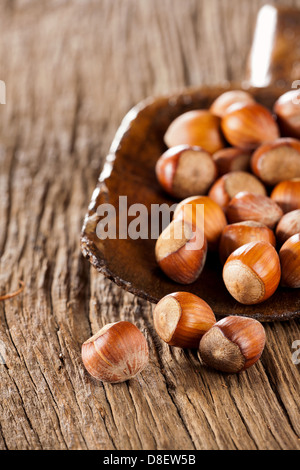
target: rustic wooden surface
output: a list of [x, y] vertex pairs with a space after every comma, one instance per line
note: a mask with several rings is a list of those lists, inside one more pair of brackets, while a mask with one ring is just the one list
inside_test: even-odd
[[[0, 365], [0, 449], [283, 449], [300, 448], [299, 396], [300, 392], [299, 367], [292, 363], [292, 343], [300, 338], [299, 321], [266, 325], [268, 343], [260, 363], [241, 375], [226, 376], [201, 367], [194, 353], [169, 348], [156, 337], [152, 324], [151, 305], [121, 290], [93, 270], [80, 253], [79, 238], [82, 222], [105, 155], [120, 121], [129, 108], [148, 95], [169, 92], [185, 85], [217, 84], [225, 80], [238, 80], [242, 77], [257, 12], [263, 1], [201, 0], [101, 0], [97, 1], [29, 0], [2, 0], [0, 7], [0, 77], [7, 85], [7, 105], [0, 105], [0, 294], [16, 289], [20, 278], [25, 282], [25, 292], [14, 299], [0, 303], [0, 339], [6, 347], [6, 365]], [[120, 319], [134, 321], [146, 335], [150, 349], [150, 363], [143, 373], [128, 383], [105, 386], [90, 379], [82, 366], [80, 356], [81, 343], [105, 323]], [[300, 1], [284, 1], [286, 5], [300, 5]]]

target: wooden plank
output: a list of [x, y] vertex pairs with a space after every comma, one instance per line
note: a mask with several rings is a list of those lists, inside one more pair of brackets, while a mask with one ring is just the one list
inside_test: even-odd
[[[6, 345], [6, 365], [0, 365], [0, 449], [282, 449], [299, 448], [299, 367], [292, 363], [292, 343], [300, 338], [299, 321], [267, 325], [267, 346], [261, 362], [242, 375], [229, 377], [204, 368], [194, 353], [169, 348], [159, 340], [153, 328], [151, 305], [124, 292], [92, 270], [80, 254], [79, 237], [82, 221], [106, 153], [121, 119], [131, 106], [149, 95], [169, 92], [186, 85], [195, 85], [241, 79], [250, 45], [255, 18], [262, 1], [197, 0], [154, 0], [150, 2], [111, 0], [78, 2], [58, 0], [13, 1], [1, 2], [0, 78], [7, 84], [7, 105], [0, 105], [0, 293], [14, 290], [22, 278], [26, 285], [24, 293], [9, 301], [0, 303], [0, 340]], [[128, 383], [113, 385], [101, 384], [89, 378], [80, 361], [81, 343], [104, 324], [119, 319], [132, 320], [146, 334], [150, 348], [150, 363], [143, 373]], [[284, 3], [300, 6], [300, 0]]]

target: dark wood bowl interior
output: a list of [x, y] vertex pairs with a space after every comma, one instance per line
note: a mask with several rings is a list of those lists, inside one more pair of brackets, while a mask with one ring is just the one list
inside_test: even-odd
[[[217, 255], [209, 253], [205, 268], [197, 281], [187, 286], [177, 284], [166, 277], [156, 264], [154, 253], [155, 241], [150, 239], [127, 240], [115, 239], [100, 240], [97, 236], [96, 229], [99, 218], [96, 213], [98, 205], [110, 202], [116, 209], [117, 216], [119, 212], [119, 196], [127, 196], [127, 206], [137, 203], [145, 204], [150, 214], [151, 204], [160, 204], [165, 203], [172, 205], [176, 201], [167, 196], [160, 187], [155, 177], [155, 163], [165, 149], [163, 136], [171, 121], [179, 115], [191, 109], [206, 109], [218, 95], [226, 90], [223, 88], [199, 88], [201, 89], [185, 90], [175, 95], [150, 99], [138, 105], [128, 113], [116, 135], [96, 188], [84, 223], [81, 240], [82, 251], [96, 269], [121, 287], [138, 296], [155, 303], [168, 293], [179, 291], [188, 291], [196, 294], [205, 300], [212, 308], [217, 316], [237, 315], [250, 316], [262, 321], [286, 320], [300, 315], [300, 291], [280, 288], [267, 302], [252, 306], [241, 305], [232, 298], [225, 288], [222, 278], [222, 268]], [[277, 97], [285, 91], [281, 88], [270, 87], [262, 89], [250, 89], [256, 100], [271, 109]], [[237, 89], [240, 85], [233, 85], [232, 89]]]

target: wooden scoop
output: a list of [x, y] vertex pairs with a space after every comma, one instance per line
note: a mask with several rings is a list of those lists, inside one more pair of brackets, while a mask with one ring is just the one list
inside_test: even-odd
[[[166, 148], [163, 142], [163, 136], [169, 125], [178, 115], [193, 109], [207, 109], [215, 98], [225, 91], [231, 89], [243, 89], [242, 84], [235, 84], [230, 87], [203, 87], [196, 89], [188, 89], [175, 95], [147, 99], [132, 109], [124, 119], [113, 142], [87, 213], [82, 231], [81, 244], [83, 254], [97, 270], [126, 290], [149, 301], [156, 303], [166, 294], [177, 291], [187, 291], [197, 294], [209, 304], [217, 316], [237, 315], [250, 316], [263, 321], [286, 320], [300, 315], [300, 294], [298, 290], [280, 288], [267, 302], [252, 306], [245, 306], [235, 301], [226, 290], [222, 278], [222, 268], [217, 255], [210, 254], [205, 267], [199, 279], [192, 285], [184, 286], [169, 280], [157, 266], [154, 255], [155, 239], [112, 239], [100, 240], [96, 233], [99, 217], [97, 213], [98, 206], [107, 203], [112, 204], [116, 211], [117, 216], [124, 216], [124, 210], [119, 208], [119, 196], [127, 196], [127, 207], [137, 203], [145, 204], [150, 215], [151, 205], [165, 203], [172, 205], [175, 201], [168, 197], [159, 186], [155, 174], [155, 165], [158, 158]], [[259, 13], [246, 79], [250, 91], [256, 100], [271, 109], [276, 99], [291, 87], [291, 83], [300, 75], [300, 12], [266, 6]], [[128, 217], [127, 227], [132, 219]]]

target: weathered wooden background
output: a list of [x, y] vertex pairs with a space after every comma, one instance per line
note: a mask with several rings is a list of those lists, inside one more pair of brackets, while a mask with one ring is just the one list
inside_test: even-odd
[[[19, 278], [25, 281], [25, 292], [12, 300], [0, 303], [0, 339], [6, 348], [6, 365], [0, 365], [0, 449], [281, 449], [300, 448], [299, 366], [292, 363], [292, 343], [300, 338], [299, 322], [267, 324], [267, 342], [261, 363], [239, 376], [225, 376], [201, 367], [194, 353], [169, 348], [158, 339], [153, 329], [150, 305], [121, 290], [93, 270], [80, 253], [79, 238], [82, 222], [105, 155], [120, 121], [129, 108], [148, 95], [165, 93], [186, 85], [213, 84], [242, 78], [257, 11], [264, 2], [257, 0], [64, 0], [0, 0], [0, 78], [7, 84], [7, 104], [0, 107], [0, 286], [2, 294], [17, 289]], [[125, 318], [137, 324], [147, 336], [150, 348], [150, 365], [136, 379], [124, 384], [104, 385], [89, 378], [82, 365], [80, 355], [81, 343], [105, 323]], [[285, 5], [300, 5], [300, 1], [284, 1]]]

